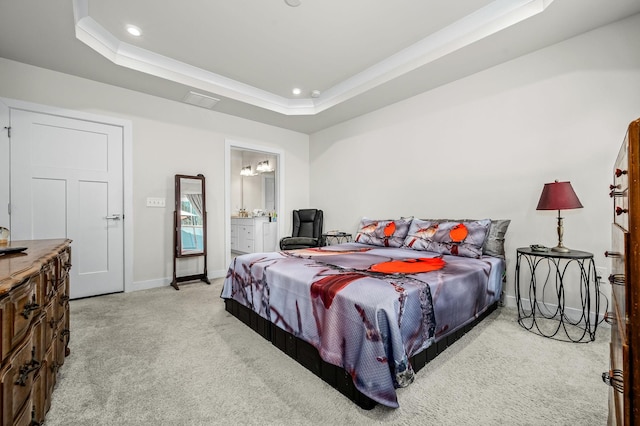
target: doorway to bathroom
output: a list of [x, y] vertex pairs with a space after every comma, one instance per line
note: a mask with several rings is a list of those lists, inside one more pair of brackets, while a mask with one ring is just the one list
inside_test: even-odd
[[250, 252], [274, 251], [278, 249], [278, 242], [282, 233], [282, 223], [278, 220], [284, 207], [284, 154], [280, 149], [237, 141], [227, 140], [225, 150], [226, 161], [225, 184], [225, 264], [229, 265], [233, 256]]

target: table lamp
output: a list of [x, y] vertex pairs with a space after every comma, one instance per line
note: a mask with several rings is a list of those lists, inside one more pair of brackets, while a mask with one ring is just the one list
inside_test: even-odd
[[560, 210], [573, 209], [583, 207], [569, 182], [560, 182], [556, 179], [555, 182], [545, 184], [536, 210], [558, 210], [558, 223], [557, 227], [558, 239], [558, 246], [551, 248], [552, 251], [564, 253], [571, 251], [563, 245], [563, 219], [560, 215]]

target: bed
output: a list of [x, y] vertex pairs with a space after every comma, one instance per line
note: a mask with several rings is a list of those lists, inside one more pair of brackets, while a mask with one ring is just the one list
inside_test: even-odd
[[232, 261], [225, 279], [221, 295], [229, 312], [365, 409], [369, 409], [379, 403], [394, 408], [399, 406], [395, 389], [411, 384], [417, 370], [465, 333], [497, 306], [501, 295], [505, 268], [503, 243], [508, 221], [474, 220], [463, 221], [404, 219], [392, 220], [372, 220], [363, 218], [354, 242], [318, 248], [242, 255]]

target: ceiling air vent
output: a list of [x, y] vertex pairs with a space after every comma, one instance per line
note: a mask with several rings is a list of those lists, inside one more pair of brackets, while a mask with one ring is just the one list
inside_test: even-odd
[[216, 98], [202, 94], [191, 91], [184, 97], [183, 101], [186, 103], [204, 108], [211, 109], [221, 100]]

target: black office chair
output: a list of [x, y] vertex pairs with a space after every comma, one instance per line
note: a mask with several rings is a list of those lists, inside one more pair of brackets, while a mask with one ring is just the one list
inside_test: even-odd
[[323, 245], [322, 237], [323, 221], [323, 211], [316, 209], [302, 209], [293, 211], [293, 231], [291, 237], [285, 237], [280, 240], [280, 250], [289, 250], [314, 247], [318, 247]]

